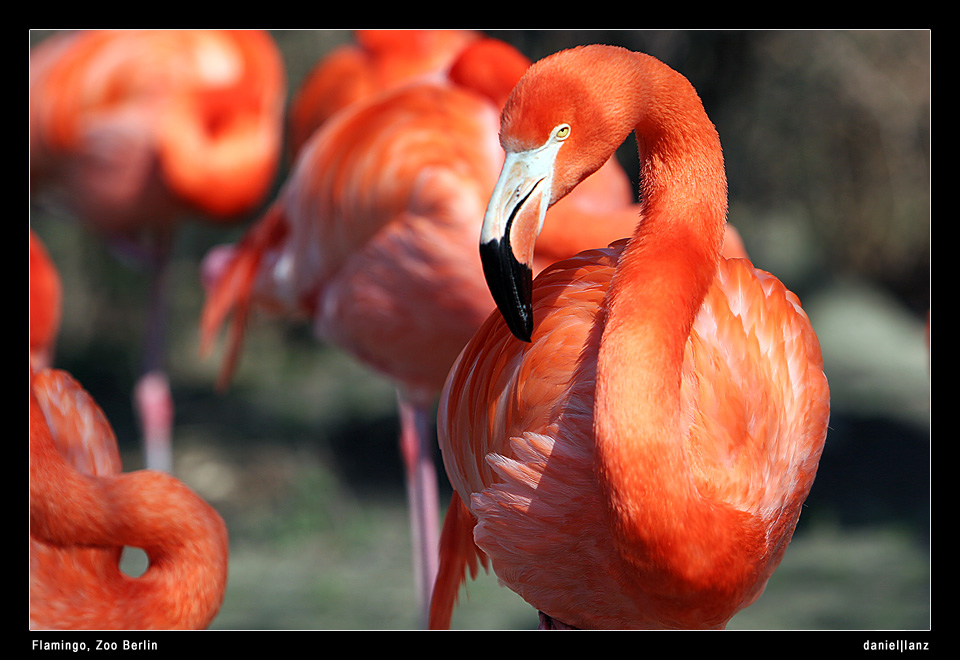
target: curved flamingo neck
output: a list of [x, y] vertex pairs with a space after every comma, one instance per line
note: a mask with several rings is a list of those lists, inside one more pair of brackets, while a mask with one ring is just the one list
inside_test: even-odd
[[[604, 327], [598, 355], [594, 426], [597, 448], [597, 474], [607, 499], [615, 539], [627, 561], [648, 565], [657, 563], [657, 571], [639, 571], [648, 575], [663, 574], [663, 563], [672, 563], [686, 571], [710, 567], [713, 555], [727, 549], [726, 539], [714, 538], [712, 518], [720, 513], [700, 501], [694, 484], [683, 476], [691, 473], [681, 441], [680, 392], [683, 355], [689, 332], [716, 271], [722, 243], [726, 210], [726, 181], [719, 138], [690, 82], [652, 57], [638, 55], [638, 69], [629, 103], [634, 116], [641, 161], [642, 220], [622, 254], [604, 303]], [[700, 548], [688, 548], [691, 536], [703, 543]]]
[[217, 512], [180, 481], [165, 473], [147, 471], [101, 476], [87, 476], [66, 463], [59, 452], [37, 397], [31, 392], [30, 429], [30, 534], [43, 543], [63, 547], [140, 547], [147, 553], [151, 567], [139, 578], [126, 577], [117, 567], [102, 576], [112, 599], [104, 604], [104, 624], [108, 627], [160, 628], [202, 628], [208, 626], [218, 610], [226, 586], [228, 539], [225, 525]]
[[[153, 628], [207, 628], [218, 611], [226, 585], [228, 546], [227, 531], [218, 514], [183, 484], [163, 472], [141, 471], [106, 479], [101, 488], [108, 501], [116, 503], [117, 537], [123, 539], [123, 544], [142, 548], [148, 556], [149, 568], [137, 579], [118, 574], [117, 595], [127, 599], [140, 617], [140, 624]], [[126, 520], [135, 521], [128, 529]]]

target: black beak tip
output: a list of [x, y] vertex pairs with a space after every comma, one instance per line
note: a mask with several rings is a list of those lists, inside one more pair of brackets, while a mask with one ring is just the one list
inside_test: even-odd
[[532, 272], [529, 266], [518, 261], [514, 256], [508, 242], [493, 240], [480, 245], [480, 254], [484, 272], [488, 287], [504, 320], [514, 336], [523, 341], [530, 343], [533, 329], [532, 306]]

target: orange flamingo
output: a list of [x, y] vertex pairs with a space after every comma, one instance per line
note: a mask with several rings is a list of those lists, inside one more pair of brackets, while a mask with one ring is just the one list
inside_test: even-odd
[[[441, 565], [432, 602], [431, 627], [448, 627], [460, 583], [482, 563], [541, 613], [542, 628], [719, 628], [759, 596], [786, 549], [815, 475], [827, 430], [829, 395], [817, 339], [797, 298], [770, 274], [754, 269], [748, 260], [720, 258], [727, 202], [726, 181], [719, 138], [688, 80], [652, 57], [615, 47], [589, 46], [560, 52], [531, 66], [503, 109], [501, 141], [507, 157], [482, 225], [484, 265], [502, 314], [491, 315], [458, 358], [442, 393], [437, 429], [445, 466], [455, 490], [441, 537]], [[546, 210], [609, 156], [633, 129], [640, 145], [642, 217], [631, 238], [551, 266], [530, 287], [530, 252]]]
[[281, 153], [285, 75], [279, 51], [267, 33], [255, 31], [183, 30], [111, 30], [53, 34], [31, 52], [30, 100], [31, 187], [37, 198], [57, 205], [149, 267], [153, 281], [141, 377], [134, 395], [142, 421], [147, 466], [169, 471], [172, 400], [164, 371], [165, 273], [177, 221], [190, 212], [214, 222], [234, 221], [255, 208], [269, 192]]
[[[208, 627], [219, 609], [226, 585], [228, 546], [227, 530], [218, 513], [184, 484], [166, 473], [146, 470], [123, 474], [116, 442], [110, 423], [88, 393], [66, 372], [50, 369], [30, 372], [30, 628], [35, 629], [171, 629]], [[146, 552], [151, 565], [136, 579], [121, 572], [119, 564], [123, 546], [140, 547]]]
[[40, 238], [31, 229], [30, 234], [30, 279], [29, 283], [30, 319], [30, 364], [37, 368], [47, 367], [52, 364], [61, 312], [62, 286], [60, 276]]
[[[201, 321], [202, 350], [207, 352], [223, 320], [233, 311], [232, 336], [220, 381], [224, 386], [234, 368], [251, 303], [283, 315], [312, 319], [318, 336], [335, 344], [397, 384], [401, 426], [401, 443], [410, 507], [418, 595], [426, 608], [436, 571], [439, 504], [432, 446], [432, 407], [452, 362], [494, 305], [481, 275], [475, 219], [481, 216], [503, 158], [497, 143], [499, 106], [530, 62], [508, 45], [492, 40], [476, 40], [461, 54], [446, 80], [431, 80], [398, 88], [344, 108], [317, 130], [303, 149], [276, 202], [238, 245], [212, 251], [205, 266], [209, 292]], [[603, 168], [581, 197], [605, 188], [625, 191], [623, 205], [632, 197], [624, 174], [612, 164]], [[585, 228], [594, 234], [586, 245], [628, 235], [637, 219], [629, 210], [619, 227], [593, 223]], [[571, 215], [578, 211], [576, 194], [566, 206]]]

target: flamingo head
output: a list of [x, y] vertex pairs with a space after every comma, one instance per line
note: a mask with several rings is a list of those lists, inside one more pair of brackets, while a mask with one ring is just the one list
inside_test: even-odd
[[623, 49], [580, 47], [555, 54], [532, 65], [515, 87], [504, 107], [501, 119], [500, 143], [506, 153], [503, 168], [488, 205], [481, 232], [481, 257], [488, 286], [508, 326], [517, 338], [529, 342], [533, 331], [532, 307], [532, 269], [534, 246], [548, 209], [607, 161], [633, 128], [629, 111], [619, 100], [629, 95], [621, 93], [627, 81], [618, 68], [604, 66], [612, 54], [617, 57], [633, 57], [632, 53]]

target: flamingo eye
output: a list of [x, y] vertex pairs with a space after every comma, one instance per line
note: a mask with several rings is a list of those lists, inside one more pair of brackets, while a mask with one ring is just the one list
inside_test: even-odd
[[569, 135], [571, 130], [569, 125], [565, 124], [561, 124], [555, 129], [554, 134], [556, 139], [561, 141], [566, 139]]

